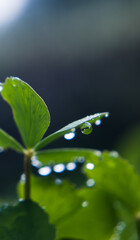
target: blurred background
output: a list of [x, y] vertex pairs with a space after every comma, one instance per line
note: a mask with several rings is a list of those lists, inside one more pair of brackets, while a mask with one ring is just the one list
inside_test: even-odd
[[[123, 157], [127, 157], [126, 149], [131, 149], [131, 143], [133, 142], [132, 148], [136, 147], [135, 140], [138, 148], [133, 151], [139, 150], [140, 130], [139, 123], [140, 119], [139, 103], [140, 97], [140, 19], [140, 2], [136, 0], [117, 1], [113, 0], [102, 1], [90, 0], [73, 0], [69, 1], [61, 0], [58, 1], [54, 0], [0, 0], [0, 81], [4, 83], [6, 76], [15, 76], [20, 78], [30, 84], [44, 100], [48, 106], [51, 116], [51, 124], [48, 130], [48, 134], [52, 133], [70, 122], [94, 113], [108, 111], [110, 112], [110, 117], [104, 120], [100, 126], [94, 126], [92, 135], [87, 136], [77, 133], [75, 138], [70, 141], [63, 139], [57, 141], [50, 145], [50, 148], [65, 147], [85, 147], [103, 150], [116, 150], [120, 151]], [[15, 184], [18, 180], [20, 175], [23, 171], [23, 161], [21, 156], [10, 151], [0, 154], [0, 194], [6, 197], [8, 190], [14, 197], [16, 192]], [[0, 105], [1, 110], [0, 119], [0, 127], [20, 141], [21, 140], [16, 127], [12, 118], [11, 110], [7, 104], [1, 98]], [[130, 128], [134, 138], [128, 135]], [[133, 133], [133, 127], [137, 135], [137, 139]], [[129, 145], [125, 143], [130, 138]], [[136, 126], [139, 128], [139, 134], [136, 127]], [[139, 159], [139, 153], [136, 158]]]

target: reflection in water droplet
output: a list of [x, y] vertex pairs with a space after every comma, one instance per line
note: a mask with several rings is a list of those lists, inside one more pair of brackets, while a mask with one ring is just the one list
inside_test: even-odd
[[95, 123], [95, 125], [98, 125], [96, 126], [101, 125], [102, 121], [101, 123], [101, 120], [96, 120]]
[[55, 184], [57, 185], [61, 185], [62, 184], [62, 180], [58, 178], [55, 179]]
[[85, 124], [82, 124], [81, 128], [81, 132], [86, 135], [89, 135], [92, 131], [93, 129], [91, 123], [87, 122], [83, 123]]
[[38, 173], [42, 176], [48, 176], [52, 171], [52, 169], [50, 167], [46, 166], [41, 168], [38, 170]]
[[92, 163], [87, 163], [86, 166], [87, 169], [92, 170], [94, 169], [95, 165]]
[[59, 173], [63, 172], [65, 169], [65, 165], [61, 163], [60, 164], [56, 164], [53, 168], [54, 172]]
[[64, 137], [66, 140], [72, 140], [75, 136], [76, 135], [75, 132], [72, 132], [65, 134]]
[[4, 150], [4, 148], [0, 146], [0, 152], [1, 154]]
[[37, 159], [34, 155], [31, 160], [32, 166], [40, 168], [41, 166], [42, 168], [42, 165], [40, 161], [38, 160]]
[[0, 93], [3, 89], [3, 86], [4, 85], [0, 84]]
[[83, 203], [82, 201], [82, 207], [87, 207], [88, 205], [88, 201], [84, 201]]
[[109, 117], [109, 113], [106, 113], [105, 116], [106, 118]]
[[87, 186], [89, 187], [93, 187], [95, 184], [95, 180], [93, 179], [88, 179], [86, 183]]
[[76, 169], [76, 163], [72, 162], [71, 162], [66, 165], [66, 169], [69, 171], [72, 171]]
[[112, 151], [111, 153], [110, 151], [110, 156], [115, 158], [119, 157], [119, 153], [116, 151]]

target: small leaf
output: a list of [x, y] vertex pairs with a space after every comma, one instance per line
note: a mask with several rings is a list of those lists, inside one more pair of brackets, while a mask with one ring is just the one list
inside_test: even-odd
[[87, 160], [91, 161], [89, 160], [91, 159], [97, 161], [98, 161], [99, 156], [101, 156], [101, 152], [96, 150], [89, 149], [71, 148], [67, 148], [63, 149], [64, 148], [60, 149], [47, 150], [36, 152], [36, 153], [35, 157], [41, 162], [43, 166], [48, 165], [55, 164], [53, 163], [71, 162], [76, 160], [76, 158], [83, 157]]
[[21, 135], [24, 143], [27, 148], [31, 148], [40, 141], [47, 129], [50, 123], [50, 116], [47, 107], [44, 102], [40, 97], [28, 84], [21, 80], [17, 78], [11, 77], [12, 78], [7, 78], [5, 83], [3, 84], [3, 88], [1, 92], [2, 97], [8, 102], [11, 107], [13, 112], [13, 116]]
[[85, 123], [89, 123], [93, 124], [98, 120], [102, 119], [104, 117], [108, 117], [109, 113], [105, 112], [106, 113], [99, 113], [92, 115], [86, 117], [79, 120], [73, 122], [64, 127], [63, 128], [48, 136], [38, 143], [35, 147], [36, 150], [38, 150], [44, 147], [53, 141], [63, 136], [67, 133], [71, 132], [78, 128], [82, 128], [80, 127]]
[[4, 131], [1, 129], [0, 130], [0, 148], [5, 149], [3, 150], [10, 148], [8, 149], [12, 149], [18, 152], [23, 152], [23, 147], [12, 137]]
[[35, 203], [29, 200], [27, 200], [17, 204], [16, 206], [10, 206], [2, 208], [0, 214], [0, 239], [3, 240], [32, 240], [30, 239], [39, 240], [54, 240], [55, 238], [55, 229], [53, 225], [49, 224], [48, 219], [48, 215], [44, 212], [42, 208], [40, 207]]

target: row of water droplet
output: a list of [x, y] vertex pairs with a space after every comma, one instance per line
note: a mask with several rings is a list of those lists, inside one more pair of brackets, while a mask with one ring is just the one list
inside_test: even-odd
[[[86, 122], [82, 124], [80, 128], [81, 132], [86, 135], [88, 135], [92, 133], [93, 129], [92, 124], [90, 122]], [[71, 140], [75, 137], [76, 133], [76, 129], [74, 128], [70, 130], [72, 131], [70, 132], [65, 134], [64, 137], [66, 140]], [[99, 119], [97, 120], [96, 120], [94, 124], [97, 126], [101, 125], [102, 121]], [[107, 117], [110, 115], [107, 113], [106, 112], [105, 117]]]

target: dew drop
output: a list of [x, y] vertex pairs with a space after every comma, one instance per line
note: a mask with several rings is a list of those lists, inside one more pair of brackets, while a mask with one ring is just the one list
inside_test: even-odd
[[92, 131], [93, 129], [91, 123], [87, 122], [83, 123], [85, 124], [82, 124], [81, 128], [81, 132], [86, 135], [89, 135]]
[[20, 181], [23, 183], [25, 183], [25, 174], [23, 173], [20, 178]]
[[82, 203], [82, 207], [84, 207], [84, 208], [88, 206], [88, 201], [83, 201]]
[[95, 150], [94, 153], [97, 157], [101, 157], [102, 154], [101, 151], [97, 150]]
[[65, 134], [64, 137], [66, 140], [72, 140], [75, 136], [76, 135], [75, 132], [72, 132]]
[[92, 170], [94, 169], [95, 165], [92, 163], [87, 163], [86, 166], [87, 169]]
[[56, 178], [54, 182], [55, 182], [56, 185], [61, 185], [62, 184], [62, 180], [60, 178]]
[[93, 179], [88, 179], [86, 183], [87, 187], [93, 187], [95, 184], [95, 180]]
[[[14, 88], [15, 87], [19, 84], [19, 78], [15, 78], [12, 80], [12, 84]], [[18, 81], [17, 82], [17, 80], [18, 80]]]
[[57, 173], [60, 173], [64, 171], [65, 169], [65, 165], [61, 163], [60, 164], [56, 164], [53, 168], [53, 171]]
[[72, 162], [71, 162], [66, 165], [66, 169], [69, 171], [72, 171], [76, 169], [76, 163]]
[[112, 151], [111, 153], [110, 151], [110, 156], [115, 158], [119, 157], [119, 153], [116, 151]]
[[3, 85], [1, 84], [0, 84], [0, 91], [1, 93], [3, 89]]
[[85, 158], [85, 157], [80, 156], [76, 158], [76, 161], [80, 163], [84, 163], [86, 159]]
[[37, 159], [34, 155], [31, 160], [32, 166], [36, 167], [41, 168], [42, 166], [41, 162], [38, 160]]
[[99, 124], [100, 126], [102, 122], [101, 121], [101, 120], [96, 120], [95, 123], [95, 125], [99, 126]]
[[106, 113], [105, 116], [106, 118], [109, 117], [109, 113]]
[[46, 166], [41, 168], [38, 170], [38, 173], [42, 176], [48, 176], [52, 171], [51, 167]]

